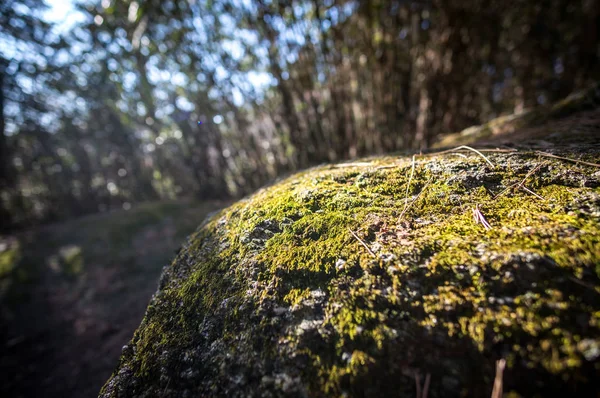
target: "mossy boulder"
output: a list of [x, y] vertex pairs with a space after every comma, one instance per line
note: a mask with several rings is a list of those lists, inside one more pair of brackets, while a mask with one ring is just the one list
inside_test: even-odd
[[494, 383], [510, 396], [584, 395], [597, 392], [600, 363], [600, 167], [600, 110], [570, 116], [555, 127], [554, 122], [535, 128], [545, 130], [545, 138], [480, 153], [465, 149], [414, 156], [393, 156], [365, 159], [358, 162], [317, 167], [285, 179], [211, 216], [190, 238], [164, 273], [144, 318], [130, 343], [124, 347], [119, 366], [100, 393], [101, 397], [196, 397], [201, 396], [256, 397], [295, 396], [490, 396]]

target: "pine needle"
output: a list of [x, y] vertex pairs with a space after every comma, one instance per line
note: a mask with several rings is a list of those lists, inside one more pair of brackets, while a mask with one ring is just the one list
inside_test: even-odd
[[506, 364], [506, 359], [501, 359], [496, 362], [496, 373], [491, 398], [501, 398], [503, 395], [503, 374]]
[[402, 218], [404, 215], [416, 201], [422, 194], [428, 186], [431, 180], [430, 178], [421, 191], [415, 197], [410, 203], [407, 207], [406, 205], [405, 207], [399, 216], [397, 222], [400, 222]]
[[486, 230], [488, 230], [492, 228], [490, 224], [487, 221], [479, 209], [479, 205], [476, 205], [474, 209], [472, 211], [473, 217], [475, 222], [479, 224], [479, 223], [483, 225]]
[[495, 168], [494, 164], [481, 152], [498, 152], [502, 153], [507, 152], [516, 152], [516, 150], [509, 150], [495, 149], [485, 150], [487, 149], [478, 150], [469, 146], [463, 145], [458, 147], [438, 152], [429, 153], [421, 156], [432, 156], [444, 154], [449, 153], [454, 153], [461, 150], [467, 150], [471, 151], [475, 153], [481, 157], [493, 168]]
[[547, 157], [559, 159], [579, 164], [582, 164], [594, 167], [599, 167], [600, 169], [600, 164], [583, 161], [560, 156], [545, 152], [539, 151], [535, 151], [536, 154]]
[[494, 164], [481, 152], [478, 150], [468, 146], [464, 145], [458, 147], [453, 149], [452, 151], [454, 151], [462, 149], [466, 149], [474, 152], [480, 156], [493, 168], [495, 168]]
[[549, 162], [542, 162], [528, 172], [524, 178], [518, 183], [509, 186], [502, 191], [493, 198], [494, 200], [501, 196], [506, 192], [511, 189], [516, 188], [521, 189], [531, 194], [539, 199], [544, 200], [544, 198], [526, 187], [524, 185], [527, 179], [542, 167], [546, 165]]
[[368, 247], [364, 241], [359, 238], [357, 234], [355, 234], [348, 226], [348, 230], [356, 240], [364, 246], [365, 248], [369, 253], [371, 255], [376, 258], [376, 256], [374, 252]]
[[414, 173], [415, 167], [415, 161], [416, 155], [413, 155], [412, 160], [411, 174], [407, 183], [405, 197], [405, 205], [403, 210], [401, 214], [404, 214], [408, 206], [408, 197], [410, 185], [412, 181]]
[[374, 163], [370, 162], [354, 162], [350, 163], [342, 163], [333, 165], [334, 168], [338, 168], [355, 167], [365, 167], [374, 166]]

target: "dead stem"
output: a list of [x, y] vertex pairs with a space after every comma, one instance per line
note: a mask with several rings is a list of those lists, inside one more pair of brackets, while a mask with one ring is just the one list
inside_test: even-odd
[[427, 398], [428, 394], [429, 386], [430, 386], [431, 374], [427, 373], [424, 384], [422, 389], [421, 390], [420, 376], [416, 371], [415, 373], [416, 393], [416, 397], [419, 398]]
[[419, 374], [415, 372], [416, 393], [416, 398], [421, 398], [421, 387], [420, 378]]
[[346, 163], [336, 164], [332, 166], [335, 168], [356, 167], [363, 167], [374, 166], [374, 164], [370, 162], [355, 162], [351, 163]]
[[491, 398], [501, 398], [503, 394], [503, 374], [506, 364], [506, 359], [501, 359], [496, 362], [496, 373]]
[[[458, 147], [447, 150], [432, 153], [421, 156], [432, 156], [449, 153], [453, 153], [465, 149], [474, 152], [484, 159], [492, 168], [495, 168], [494, 164], [484, 155], [483, 155], [482, 151], [478, 150], [466, 145], [463, 145]], [[510, 150], [503, 150], [497, 149], [495, 150], [482, 150], [488, 152], [515, 152]]]
[[397, 222], [399, 223], [404, 215], [416, 201], [421, 195], [425, 190], [429, 184], [431, 180], [432, 179], [428, 180], [421, 191], [415, 197], [410, 203], [407, 207], [406, 205], [405, 207], [399, 216]]
[[357, 239], [359, 243], [361, 243], [369, 253], [371, 255], [376, 258], [376, 256], [374, 252], [367, 246], [365, 242], [358, 237], [350, 228], [348, 228], [349, 232], [353, 235], [353, 237]]
[[535, 151], [535, 153], [541, 156], [559, 159], [579, 164], [582, 164], [594, 167], [600, 167], [600, 164], [583, 161], [560, 156], [545, 152], [539, 151]]
[[427, 398], [428, 394], [429, 386], [430, 386], [431, 374], [429, 373], [427, 373], [425, 380], [425, 382], [421, 398]]
[[407, 183], [405, 197], [405, 205], [403, 210], [401, 214], [404, 214], [408, 206], [408, 197], [410, 185], [412, 181], [414, 173], [415, 167], [415, 161], [416, 155], [413, 155], [412, 160], [411, 173], [409, 179]]
[[524, 186], [520, 186], [519, 188], [523, 190], [524, 190], [537, 198], [541, 200], [545, 200], [546, 199], [531, 190]]
[[524, 186], [527, 179], [538, 170], [542, 167], [548, 163], [544, 162], [539, 164], [528, 172], [524, 178], [518, 183], [513, 184], [504, 189], [504, 190], [492, 198], [494, 200], [501, 196], [506, 192], [511, 189], [515, 188], [522, 189], [527, 192], [533, 195], [542, 200], [546, 200], [545, 199], [531, 190]]
[[452, 155], [458, 156], [467, 159], [465, 158], [469, 158], [467, 156], [461, 153], [449, 153]]
[[479, 209], [479, 205], [477, 205], [473, 208], [472, 212], [475, 223], [481, 223], [487, 231], [488, 230], [492, 228], [490, 224], [487, 221]]

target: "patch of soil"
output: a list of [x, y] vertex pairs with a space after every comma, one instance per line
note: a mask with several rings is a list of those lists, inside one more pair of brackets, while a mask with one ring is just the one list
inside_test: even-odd
[[[188, 224], [185, 234], [191, 233], [209, 211], [217, 207], [213, 205], [189, 215], [192, 209], [182, 211], [179, 217], [187, 220], [166, 217], [135, 231], [124, 248], [86, 261], [83, 272], [75, 276], [58, 272], [47, 264], [47, 247], [55, 234], [66, 232], [77, 237], [77, 223], [71, 222], [42, 228], [22, 235], [19, 239], [24, 253], [34, 253], [37, 249], [43, 252], [29, 259], [31, 268], [35, 270], [35, 280], [19, 285], [21, 293], [0, 303], [0, 372], [3, 380], [0, 384], [0, 396], [17, 398], [22, 397], [97, 397], [99, 391], [117, 365], [123, 346], [128, 343], [141, 320], [151, 296], [155, 292], [162, 267], [168, 263], [181, 243], [181, 224]], [[101, 252], [112, 247], [105, 241], [98, 241], [85, 248], [89, 252]], [[106, 218], [115, 216], [107, 213]], [[93, 216], [100, 220], [102, 216]]]

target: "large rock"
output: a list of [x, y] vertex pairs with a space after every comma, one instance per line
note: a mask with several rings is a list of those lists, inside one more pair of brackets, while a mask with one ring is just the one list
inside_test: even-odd
[[[600, 172], [600, 110], [591, 110], [527, 130], [513, 129], [518, 139], [511, 148], [479, 154], [467, 149], [415, 156], [372, 158], [358, 162], [313, 168], [264, 189], [209, 218], [190, 238], [170, 266], [166, 267], [158, 288], [132, 341], [125, 347], [118, 367], [101, 392], [100, 397], [299, 396], [490, 396], [493, 388], [525, 396], [557, 394], [584, 396], [598, 387], [600, 348]], [[496, 137], [495, 146], [509, 139]]]

